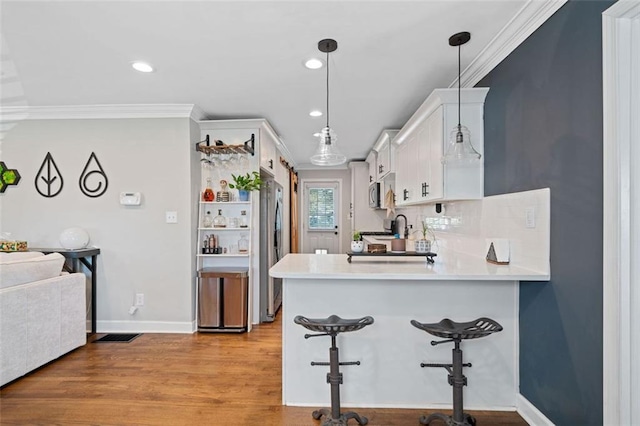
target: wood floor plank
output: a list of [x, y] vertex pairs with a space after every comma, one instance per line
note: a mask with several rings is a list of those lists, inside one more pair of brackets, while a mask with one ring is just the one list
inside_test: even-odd
[[[311, 418], [312, 407], [285, 407], [281, 405], [281, 325], [278, 319], [275, 323], [258, 326], [249, 334], [144, 334], [129, 343], [90, 343], [37, 370], [30, 374], [7, 385], [0, 390], [0, 425], [150, 425], [211, 425], [232, 426], [257, 425], [290, 426], [321, 425]], [[368, 417], [370, 426], [419, 425], [418, 418], [431, 410], [384, 409], [358, 408], [359, 413]], [[473, 412], [479, 425], [526, 426], [526, 422], [515, 412], [483, 412]]]

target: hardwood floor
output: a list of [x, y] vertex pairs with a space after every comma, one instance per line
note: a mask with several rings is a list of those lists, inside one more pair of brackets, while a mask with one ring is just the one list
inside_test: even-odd
[[[0, 389], [0, 425], [6, 425], [226, 425], [321, 425], [311, 418], [312, 407], [285, 407], [281, 405], [281, 323], [277, 321], [272, 324], [260, 325], [248, 334], [144, 334], [130, 343], [90, 343]], [[425, 410], [375, 409], [359, 408], [357, 412], [369, 418], [369, 425], [419, 425], [418, 416], [430, 413]], [[528, 425], [516, 412], [472, 412], [480, 425]], [[352, 420], [349, 425], [358, 424]]]

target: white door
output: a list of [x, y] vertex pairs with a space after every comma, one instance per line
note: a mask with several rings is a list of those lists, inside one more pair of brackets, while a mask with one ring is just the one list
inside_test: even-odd
[[318, 249], [330, 254], [337, 254], [341, 252], [340, 239], [341, 226], [339, 222], [340, 214], [340, 183], [336, 181], [306, 181], [303, 187], [303, 216], [302, 220], [303, 226], [302, 245], [303, 253], [315, 253]]

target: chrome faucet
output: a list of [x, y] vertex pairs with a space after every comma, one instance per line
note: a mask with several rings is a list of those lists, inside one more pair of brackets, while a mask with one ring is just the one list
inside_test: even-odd
[[404, 218], [404, 238], [407, 239], [409, 234], [409, 230], [406, 216], [403, 214], [399, 214], [395, 217], [394, 222], [395, 220], [396, 230], [400, 231], [399, 230], [398, 219], [400, 217]]

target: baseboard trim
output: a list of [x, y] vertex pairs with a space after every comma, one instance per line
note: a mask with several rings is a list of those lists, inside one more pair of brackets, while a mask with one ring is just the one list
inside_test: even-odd
[[535, 426], [554, 426], [554, 423], [552, 422], [540, 411], [529, 401], [521, 394], [518, 394], [516, 398], [516, 410], [521, 417], [530, 425]]
[[[423, 409], [427, 410], [452, 411], [452, 404], [404, 404], [392, 403], [388, 404], [373, 402], [365, 402], [355, 403], [351, 401], [343, 401], [340, 405], [357, 408], [402, 409], [408, 409], [419, 410]], [[485, 411], [508, 412], [515, 412], [516, 408], [512, 406], [472, 406], [464, 407], [465, 411]], [[307, 402], [294, 402], [284, 403], [285, 406], [300, 407], [320, 407], [327, 406], [328, 401], [324, 400], [323, 401]]]
[[195, 331], [195, 322], [175, 322], [153, 321], [97, 321], [97, 333], [117, 333], [121, 332], [130, 333], [181, 333], [190, 334]]

